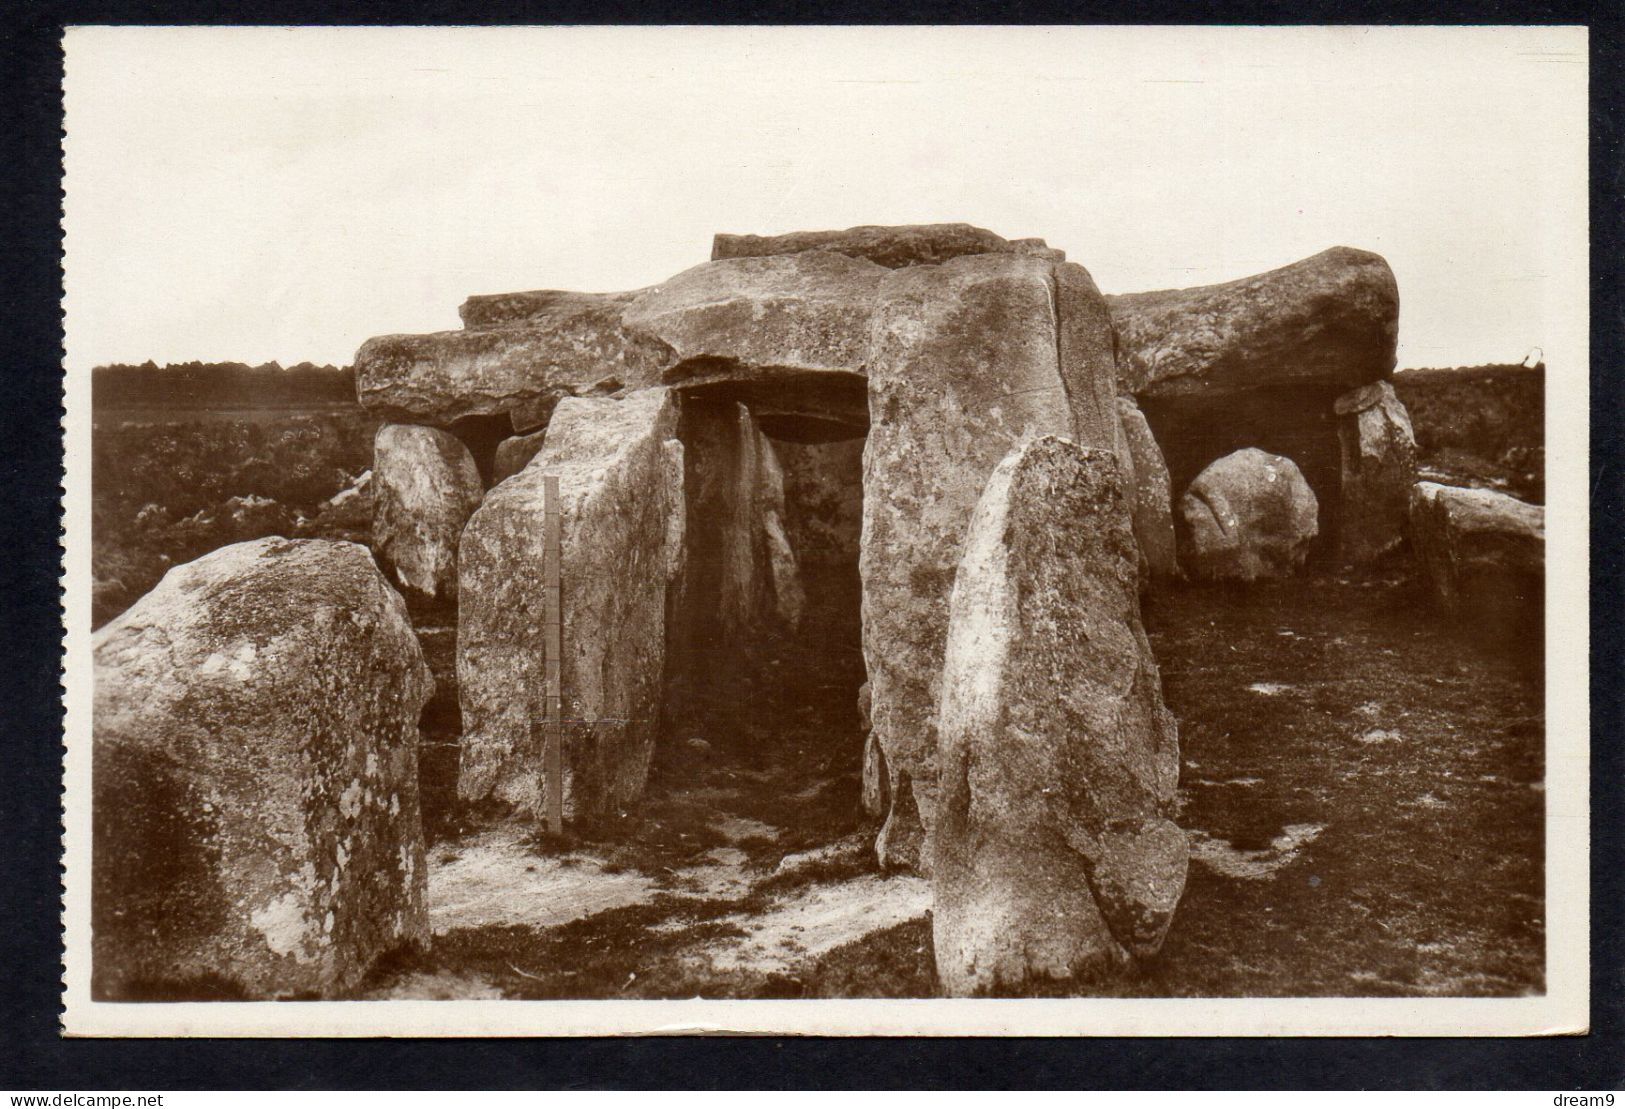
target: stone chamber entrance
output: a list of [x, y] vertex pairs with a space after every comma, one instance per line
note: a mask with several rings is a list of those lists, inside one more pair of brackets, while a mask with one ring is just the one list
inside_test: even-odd
[[[910, 958], [922, 957], [931, 944], [908, 931], [930, 908], [929, 882], [913, 873], [877, 873], [872, 846], [881, 818], [863, 808], [862, 764], [867, 726], [859, 701], [864, 681], [859, 568], [865, 422], [746, 401], [735, 389], [698, 386], [680, 391], [676, 438], [684, 445], [683, 567], [668, 588], [665, 667], [660, 722], [644, 795], [618, 811], [569, 822], [562, 843], [489, 807], [458, 800], [456, 787], [462, 727], [456, 688], [456, 606], [413, 600], [413, 617], [438, 684], [424, 715], [421, 767], [430, 868], [436, 885], [433, 953], [381, 962], [366, 989], [370, 996], [468, 997], [490, 985], [490, 996], [805, 996], [807, 967], [822, 965], [821, 981], [845, 963], [838, 949], [898, 930]], [[664, 966], [657, 977], [621, 969], [633, 951]], [[496, 448], [470, 435], [476, 461]]]
[[694, 793], [729, 810], [715, 831], [730, 856], [759, 840], [781, 854], [787, 842], [809, 847], [860, 830], [859, 781], [865, 726], [859, 708], [859, 691], [865, 679], [861, 637], [858, 549], [861, 526], [864, 424], [749, 405], [734, 389], [700, 388], [682, 391], [678, 436], [684, 447], [685, 561], [669, 594], [662, 718], [646, 797], [656, 803]]
[[[1340, 453], [1333, 409], [1338, 391], [1321, 386], [1299, 385], [1255, 389], [1221, 397], [1185, 398], [1140, 398], [1140, 407], [1165, 458], [1171, 487], [1177, 497], [1208, 465], [1232, 452], [1251, 447], [1289, 459], [1297, 466], [1318, 501], [1319, 533], [1309, 549], [1309, 562], [1322, 566], [1335, 562], [1343, 497]], [[1175, 526], [1181, 529], [1181, 547], [1186, 539], [1179, 514], [1174, 514]]]
[[[862, 460], [867, 421], [785, 410], [782, 405], [747, 404], [737, 389], [700, 387], [681, 390], [677, 439], [684, 447], [683, 565], [668, 593], [661, 716], [647, 793], [641, 805], [698, 778], [718, 775], [756, 784], [754, 806], [778, 813], [781, 824], [816, 796], [840, 791], [841, 831], [855, 810], [866, 725], [859, 704], [865, 673], [862, 651], [858, 554], [862, 517]], [[462, 723], [457, 696], [455, 599], [430, 599], [409, 590], [405, 595], [439, 685], [423, 717], [425, 810], [431, 836], [469, 828], [480, 807], [458, 804], [455, 789]], [[497, 448], [511, 434], [504, 417], [462, 419], [449, 430], [467, 446], [488, 491], [503, 475], [492, 476]], [[591, 839], [619, 839], [627, 813], [578, 820], [573, 832]], [[833, 815], [808, 812], [808, 819], [824, 827]]]

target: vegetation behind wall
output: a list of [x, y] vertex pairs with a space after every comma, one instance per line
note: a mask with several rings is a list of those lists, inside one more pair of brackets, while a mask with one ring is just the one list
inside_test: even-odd
[[1394, 389], [1411, 416], [1424, 477], [1449, 483], [1497, 489], [1536, 503], [1544, 503], [1544, 363], [1531, 367], [1520, 365], [1491, 365], [1446, 369], [1414, 369], [1401, 371], [1393, 377]]
[[370, 525], [370, 499], [362, 488], [330, 505], [371, 466], [372, 438], [379, 421], [357, 405], [352, 370], [306, 363], [286, 369], [273, 364], [253, 368], [240, 363], [191, 363], [159, 367], [149, 362], [139, 366], [104, 366], [93, 370], [92, 517], [93, 624], [99, 627], [151, 589], [168, 569], [224, 545], [268, 535], [366, 539]]
[[303, 362], [286, 369], [275, 362], [252, 366], [238, 362], [205, 363], [197, 361], [159, 366], [150, 361], [138, 365], [116, 364], [95, 367], [92, 371], [92, 407], [98, 410], [143, 407], [175, 408], [192, 407], [222, 408], [309, 407], [356, 404], [355, 374], [353, 368]]

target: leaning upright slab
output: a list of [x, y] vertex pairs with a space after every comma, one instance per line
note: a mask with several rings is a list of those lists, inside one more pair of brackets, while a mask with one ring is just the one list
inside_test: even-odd
[[1120, 438], [1119, 457], [1125, 464], [1125, 492], [1129, 497], [1134, 533], [1147, 569], [1152, 576], [1162, 578], [1176, 577], [1179, 573], [1172, 510], [1170, 475], [1161, 450], [1145, 417], [1131, 397], [1117, 397]]
[[949, 994], [1027, 993], [1036, 980], [1058, 979], [1083, 989], [1091, 977], [1158, 950], [1184, 887], [1189, 843], [1170, 819], [1180, 769], [1176, 725], [1162, 701], [1160, 679], [1139, 614], [1136, 550], [1114, 454], [1048, 436], [1014, 450], [994, 471], [976, 508], [953, 589], [940, 708], [941, 758], [933, 868], [935, 964]]
[[458, 668], [464, 731], [458, 789], [465, 801], [493, 799], [511, 808], [540, 816], [543, 793], [542, 752], [535, 740], [544, 705], [544, 477], [559, 477], [562, 525], [563, 714], [565, 724], [563, 786], [565, 819], [576, 820], [607, 814], [639, 797], [646, 781], [659, 715], [668, 584], [680, 566], [683, 528], [682, 448], [675, 438], [677, 415], [673, 399], [665, 389], [650, 389], [620, 400], [571, 398], [560, 402], [549, 425], [542, 450], [523, 470], [492, 490], [464, 532], [460, 557]]
[[447, 431], [423, 426], [385, 424], [378, 429], [374, 442], [373, 489], [374, 516], [373, 545], [381, 565], [401, 587], [430, 598], [456, 597], [458, 540], [466, 522], [483, 497], [483, 487], [473, 456], [459, 439]]
[[225, 547], [171, 570], [156, 588], [95, 636], [93, 893], [93, 992], [104, 999], [232, 995], [256, 998], [334, 995], [356, 984], [376, 956], [400, 944], [426, 942], [425, 868], [418, 796], [418, 719], [434, 685], [401, 601], [357, 543], [270, 538]]
[[990, 472], [1018, 443], [1055, 433], [1109, 448], [1117, 437], [1111, 323], [1099, 294], [1083, 267], [1011, 253], [958, 257], [941, 265], [895, 269], [882, 280], [869, 354], [870, 432], [864, 455], [864, 511], [861, 553], [864, 651], [871, 689], [875, 743], [884, 760], [891, 804], [877, 847], [883, 865], [929, 865], [929, 851], [921, 852], [936, 808], [936, 711], [952, 583], [969, 520]]

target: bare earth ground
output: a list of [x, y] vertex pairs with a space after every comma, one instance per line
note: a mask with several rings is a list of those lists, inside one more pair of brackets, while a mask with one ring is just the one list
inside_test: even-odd
[[[1342, 579], [1325, 575], [1247, 589], [1165, 588], [1146, 608], [1170, 706], [1181, 719], [1183, 823], [1194, 840], [1189, 886], [1163, 952], [1138, 977], [1105, 992], [1153, 996], [1491, 996], [1539, 992], [1544, 986], [1542, 677], [1535, 667], [1485, 636], [1441, 625], [1404, 578]], [[873, 829], [857, 810], [859, 723], [838, 679], [852, 664], [786, 644], [779, 662], [745, 685], [727, 735], [669, 737], [645, 806], [565, 849], [450, 814], [444, 794], [426, 798], [433, 837], [429, 891], [434, 938], [429, 951], [393, 956], [360, 991], [370, 998], [918, 997], [935, 994], [926, 881], [875, 872], [868, 845]], [[448, 668], [450, 630], [426, 635], [439, 674]], [[444, 757], [425, 766], [426, 781], [455, 771]]]

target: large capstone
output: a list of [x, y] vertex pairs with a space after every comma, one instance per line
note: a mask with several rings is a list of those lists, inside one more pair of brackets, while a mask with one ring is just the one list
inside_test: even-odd
[[418, 798], [418, 720], [434, 686], [403, 604], [362, 546], [345, 542], [268, 538], [225, 547], [171, 570], [154, 590], [96, 634], [93, 764], [93, 993], [102, 998], [241, 996], [251, 998], [334, 996], [357, 984], [377, 955], [400, 945], [427, 941], [424, 852]]
[[940, 769], [933, 869], [933, 937], [939, 976], [948, 994], [1027, 993], [1035, 981], [1053, 978], [1080, 984], [1159, 949], [1184, 887], [1188, 856], [1186, 836], [1170, 820], [1179, 772], [1177, 726], [1162, 701], [1159, 675], [1140, 618], [1135, 544], [1115, 455], [1049, 436], [1019, 447], [993, 471], [971, 521], [953, 588], [940, 702]]
[[1290, 575], [1305, 561], [1318, 530], [1318, 503], [1296, 465], [1289, 459], [1250, 447], [1218, 459], [1201, 472], [1179, 500], [1179, 514], [1183, 530], [1181, 556], [1182, 565], [1198, 578], [1249, 581]]
[[990, 231], [962, 223], [888, 226], [865, 225], [842, 230], [794, 232], [770, 236], [718, 233], [713, 240], [712, 259], [785, 255], [809, 251], [830, 252], [864, 259], [889, 268], [939, 264], [957, 256], [994, 253], [1012, 253], [1030, 255], [1057, 262], [1066, 260], [1064, 251], [1048, 247], [1041, 238], [1008, 240]]
[[1409, 415], [1387, 381], [1367, 385], [1340, 397], [1334, 405], [1342, 457], [1341, 505], [1338, 535], [1340, 553], [1347, 562], [1368, 563], [1397, 547], [1404, 538], [1408, 521], [1411, 491], [1417, 480], [1417, 448]]
[[463, 308], [466, 330], [417, 335], [381, 336], [365, 343], [355, 358], [360, 402], [386, 416], [442, 426], [473, 416], [508, 415], [516, 431], [540, 427], [552, 405], [566, 396], [617, 396], [663, 384], [712, 390], [751, 405], [758, 416], [789, 415], [823, 419], [860, 433], [868, 424], [863, 374], [875, 285], [886, 270], [867, 261], [822, 251], [790, 256], [734, 259], [700, 264], [654, 287], [633, 293], [573, 294], [548, 291], [471, 299]]
[[485, 331], [514, 327], [549, 328], [566, 338], [587, 339], [594, 331], [613, 331], [618, 323], [619, 313], [643, 290], [614, 293], [589, 293], [559, 290], [537, 290], [531, 291], [469, 296], [459, 308], [459, 315], [466, 330]]
[[787, 402], [794, 412], [863, 427], [868, 422], [862, 378], [876, 289], [886, 270], [869, 262], [832, 253], [816, 252], [798, 255], [731, 259], [700, 264], [639, 295], [624, 311], [625, 326], [642, 340], [669, 352], [661, 372], [661, 382], [687, 387], [722, 386], [731, 399], [745, 401], [759, 414], [782, 413]]
[[605, 395], [656, 381], [663, 352], [646, 348], [621, 326], [621, 313], [636, 293], [604, 294], [513, 294], [511, 298], [526, 306], [507, 313], [465, 308], [468, 329], [417, 335], [386, 335], [367, 340], [356, 354], [355, 365], [360, 403], [387, 418], [445, 426], [470, 416], [509, 415], [516, 430], [529, 430], [535, 423], [527, 414], [548, 409], [562, 396]]
[[429, 427], [386, 424], [375, 434], [373, 476], [373, 545], [381, 566], [403, 587], [429, 598], [456, 596], [458, 543], [463, 527], [483, 498], [483, 485], [472, 455], [460, 440], [449, 432]]
[[1119, 425], [1119, 458], [1124, 467], [1125, 491], [1129, 497], [1134, 534], [1147, 570], [1154, 577], [1173, 577], [1179, 574], [1172, 511], [1170, 476], [1161, 451], [1144, 416], [1131, 397], [1119, 397], [1116, 402]]
[[959, 257], [945, 264], [894, 270], [881, 284], [870, 353], [869, 402], [872, 424], [865, 451], [862, 551], [864, 653], [871, 685], [873, 726], [889, 779], [890, 811], [876, 847], [884, 865], [917, 866], [936, 806], [936, 713], [952, 583], [971, 516], [989, 474], [1017, 443], [1052, 433], [1109, 449], [1116, 438], [1111, 326], [1086, 271], [1016, 254]]
[[571, 398], [561, 402], [551, 418], [542, 451], [520, 472], [492, 490], [463, 533], [457, 661], [464, 729], [458, 789], [465, 801], [495, 800], [511, 810], [540, 816], [543, 793], [542, 751], [537, 741], [545, 708], [545, 477], [558, 476], [560, 488], [563, 651], [562, 665], [564, 818], [574, 822], [612, 813], [640, 796], [646, 781], [659, 716], [668, 584], [681, 566], [683, 520], [682, 457], [674, 399], [664, 390], [653, 388], [620, 400]]
[[1341, 393], [1386, 377], [1394, 369], [1399, 299], [1393, 274], [1381, 255], [1339, 246], [1285, 267], [1227, 283], [1193, 288], [1118, 295], [1107, 298], [1120, 337], [1122, 388], [1142, 400], [1194, 396], [1209, 398], [1273, 387], [1306, 385]]
[[1410, 503], [1410, 539], [1432, 596], [1443, 610], [1456, 617], [1479, 617], [1537, 633], [1544, 605], [1544, 509], [1498, 492], [1419, 482], [1414, 486]]

